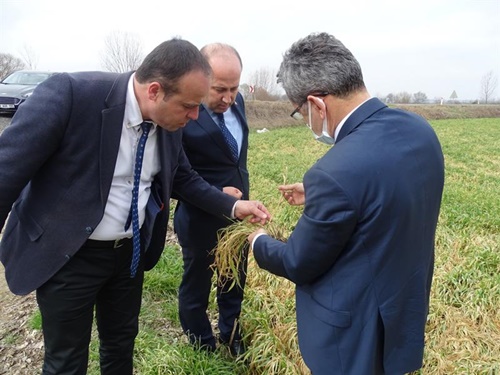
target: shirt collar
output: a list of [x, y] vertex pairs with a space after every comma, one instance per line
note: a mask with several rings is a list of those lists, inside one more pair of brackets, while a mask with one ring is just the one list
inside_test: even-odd
[[[124, 123], [127, 128], [131, 128], [139, 126], [144, 120], [142, 116], [138, 101], [135, 95], [133, 81], [134, 81], [135, 73], [133, 73], [130, 77], [127, 88], [126, 100], [124, 118]], [[155, 128], [156, 126], [155, 122], [151, 122]]]
[[336, 140], [341, 129], [344, 124], [347, 120], [352, 114], [355, 111], [362, 105], [367, 101], [371, 99], [371, 97], [361, 103], [356, 107], [349, 113], [343, 118], [335, 130], [334, 139]]
[[[213, 111], [206, 106], [206, 105], [202, 103], [202, 105], [215, 122], [218, 123], [218, 114]], [[231, 114], [232, 112], [232, 107], [231, 105], [226, 112], [223, 113], [225, 114]]]
[[216, 113], [209, 108], [204, 104], [202, 102], [202, 105], [205, 109], [212, 117], [216, 117], [217, 115]]

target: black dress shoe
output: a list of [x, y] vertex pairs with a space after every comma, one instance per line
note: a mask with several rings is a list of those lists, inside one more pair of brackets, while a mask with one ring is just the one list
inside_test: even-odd
[[228, 342], [220, 338], [220, 342], [224, 345], [228, 347], [230, 352], [232, 356], [237, 357], [244, 355], [246, 351], [246, 347], [244, 343], [241, 339], [234, 339], [230, 342]]
[[246, 348], [243, 341], [242, 340], [238, 340], [234, 339], [232, 343], [228, 345], [230, 352], [233, 356], [238, 357], [244, 355], [246, 351]]

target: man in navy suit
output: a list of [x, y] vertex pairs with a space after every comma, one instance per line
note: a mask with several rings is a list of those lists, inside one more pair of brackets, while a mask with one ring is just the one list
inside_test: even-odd
[[[220, 217], [228, 216], [241, 218], [252, 214], [255, 221], [265, 221], [269, 213], [259, 202], [241, 201], [211, 186], [192, 170], [183, 150], [180, 130], [189, 120], [197, 118], [199, 105], [208, 92], [211, 67], [195, 46], [181, 39], [173, 39], [159, 45], [145, 59], [137, 71], [122, 74], [91, 72], [55, 75], [41, 84], [20, 108], [0, 137], [0, 231], [10, 213], [0, 245], [0, 259], [4, 265], [9, 288], [16, 294], [26, 294], [35, 291], [41, 313], [45, 348], [43, 374], [85, 374], [87, 370], [88, 350], [94, 311], [99, 332], [101, 373], [127, 375], [133, 372], [132, 354], [137, 333], [144, 271], [155, 265], [163, 250], [167, 226], [170, 196], [174, 190], [180, 197]], [[142, 169], [134, 170], [137, 148], [144, 149]], [[134, 246], [140, 256], [138, 265], [132, 262]], [[143, 135], [148, 137], [143, 148]], [[126, 225], [132, 219], [134, 226]], [[135, 247], [133, 237], [138, 239]]]
[[[225, 44], [215, 43], [203, 47], [201, 51], [211, 65], [213, 73], [208, 95], [201, 106], [198, 119], [190, 120], [183, 130], [183, 143], [186, 154], [192, 166], [207, 182], [238, 198], [249, 199], [249, 180], [247, 165], [248, 130], [243, 97], [238, 92], [242, 66], [241, 58], [234, 48]], [[215, 350], [216, 342], [207, 313], [209, 299], [212, 283], [214, 255], [212, 251], [217, 243], [217, 231], [231, 224], [230, 220], [216, 217], [187, 202], [179, 201], [174, 215], [174, 227], [183, 251], [184, 272], [179, 291], [179, 314], [181, 324], [191, 343], [209, 351]], [[230, 282], [217, 285], [218, 323], [220, 341], [229, 346], [230, 352], [235, 356], [243, 354], [244, 350], [238, 319], [240, 315], [246, 273], [248, 246], [242, 251], [239, 274], [241, 284], [229, 289]], [[234, 155], [230, 146], [221, 126], [226, 126], [235, 143], [235, 151]], [[225, 123], [220, 125], [221, 115]]]
[[434, 240], [444, 181], [444, 165], [441, 147], [433, 129], [423, 118], [409, 112], [389, 108], [376, 98], [372, 98], [366, 90], [360, 66], [352, 54], [339, 40], [325, 33], [310, 35], [294, 43], [284, 56], [278, 75], [288, 97], [296, 107], [292, 115], [301, 114], [306, 118], [315, 138], [322, 142], [335, 145], [306, 172], [302, 183], [279, 187], [290, 204], [304, 204], [304, 211], [286, 244], [276, 240], [259, 230], [249, 236], [255, 258], [259, 266], [296, 284], [296, 309], [299, 346], [305, 362], [315, 375], [352, 374], [402, 374], [416, 370], [422, 366], [425, 328], [434, 263]]

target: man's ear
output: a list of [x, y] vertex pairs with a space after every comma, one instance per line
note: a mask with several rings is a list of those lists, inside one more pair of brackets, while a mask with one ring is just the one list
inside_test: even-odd
[[163, 96], [163, 90], [161, 85], [157, 82], [152, 82], [148, 84], [148, 90], [147, 88], [148, 94], [148, 99], [154, 101], [155, 101]]
[[319, 112], [321, 119], [324, 119], [326, 115], [326, 106], [324, 102], [324, 101], [319, 98], [312, 95], [309, 95], [307, 98], [308, 101], [310, 101], [312, 106], [316, 107], [316, 108]]

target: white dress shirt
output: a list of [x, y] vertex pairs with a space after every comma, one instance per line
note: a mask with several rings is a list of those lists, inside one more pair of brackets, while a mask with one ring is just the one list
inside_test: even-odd
[[[142, 133], [140, 124], [144, 121], [134, 92], [133, 84], [134, 74], [132, 74], [128, 83], [124, 116], [118, 155], [111, 186], [103, 218], [89, 238], [96, 240], [114, 240], [132, 236], [132, 224], [126, 232], [124, 227], [128, 217], [131, 205], [134, 174], [135, 156], [139, 139]], [[153, 124], [148, 136], [145, 147], [138, 196], [138, 202], [140, 225], [144, 222], [146, 205], [150, 195], [150, 188], [154, 177], [160, 170], [160, 164], [157, 141], [157, 125]]]
[[[235, 139], [237, 143], [238, 149], [238, 155], [240, 154], [243, 140], [243, 132], [242, 127], [238, 118], [233, 111], [231, 106], [227, 111], [223, 113], [224, 119], [225, 124], [229, 131]], [[205, 107], [208, 112], [211, 116], [215, 123], [219, 126], [219, 120], [216, 113]]]

